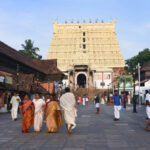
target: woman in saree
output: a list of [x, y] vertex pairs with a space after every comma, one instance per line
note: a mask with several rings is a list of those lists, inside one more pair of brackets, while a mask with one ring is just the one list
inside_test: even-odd
[[60, 110], [60, 108], [58, 102], [55, 101], [55, 96], [51, 97], [53, 96], [50, 97], [51, 101], [47, 102], [46, 105], [45, 114], [46, 112], [46, 122], [47, 128], [49, 133], [54, 133], [58, 132], [58, 127], [63, 125], [62, 114]]
[[33, 120], [34, 106], [32, 101], [30, 100], [29, 99], [28, 95], [25, 95], [24, 100], [21, 102], [20, 107], [20, 111], [23, 117], [22, 120], [22, 132], [25, 133], [29, 132], [29, 130], [31, 126], [32, 124], [33, 126]]
[[35, 110], [34, 111], [34, 130], [35, 132], [39, 132], [42, 131], [42, 127], [44, 114], [45, 101], [44, 100], [40, 98], [39, 94], [37, 94], [36, 93], [35, 98], [33, 101]]

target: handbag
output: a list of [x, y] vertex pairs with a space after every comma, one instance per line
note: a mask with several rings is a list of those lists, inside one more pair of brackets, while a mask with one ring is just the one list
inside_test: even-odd
[[121, 106], [121, 112], [123, 112], [123, 106]]

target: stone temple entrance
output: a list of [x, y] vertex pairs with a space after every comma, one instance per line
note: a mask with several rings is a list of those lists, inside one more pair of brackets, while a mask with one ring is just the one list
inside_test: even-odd
[[86, 84], [87, 80], [86, 82], [86, 78], [85, 74], [79, 74], [77, 77], [77, 84], [79, 88], [85, 88], [87, 83]]

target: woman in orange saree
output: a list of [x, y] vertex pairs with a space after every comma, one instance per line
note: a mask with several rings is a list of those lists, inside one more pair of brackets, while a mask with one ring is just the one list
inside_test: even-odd
[[30, 100], [29, 99], [28, 95], [25, 95], [24, 100], [21, 102], [20, 107], [20, 111], [23, 117], [22, 120], [22, 132], [24, 133], [29, 132], [29, 130], [31, 126], [32, 124], [33, 126], [33, 121], [34, 117], [33, 119], [34, 115], [33, 114], [34, 110], [34, 106], [32, 101]]
[[51, 97], [51, 101], [46, 103], [46, 110], [45, 108], [46, 116], [46, 122], [47, 128], [49, 133], [54, 133], [58, 132], [58, 127], [63, 125], [62, 114], [60, 110], [60, 108], [58, 102], [55, 101], [53, 97]]

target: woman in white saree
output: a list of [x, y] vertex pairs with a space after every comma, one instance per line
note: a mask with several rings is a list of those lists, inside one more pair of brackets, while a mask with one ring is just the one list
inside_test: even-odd
[[60, 99], [60, 104], [64, 111], [64, 117], [66, 124], [67, 130], [68, 128], [68, 133], [71, 134], [72, 132], [72, 128], [73, 130], [76, 126], [75, 119], [77, 116], [77, 111], [75, 107], [76, 105], [76, 101], [74, 96], [73, 93], [71, 93], [69, 88], [67, 88], [65, 89], [66, 93], [61, 96]]
[[43, 117], [44, 113], [43, 109], [44, 110], [45, 103], [43, 99], [40, 99], [39, 94], [37, 94], [36, 93], [35, 98], [33, 101], [35, 109], [34, 114], [34, 131], [36, 132], [40, 132], [42, 129]]

